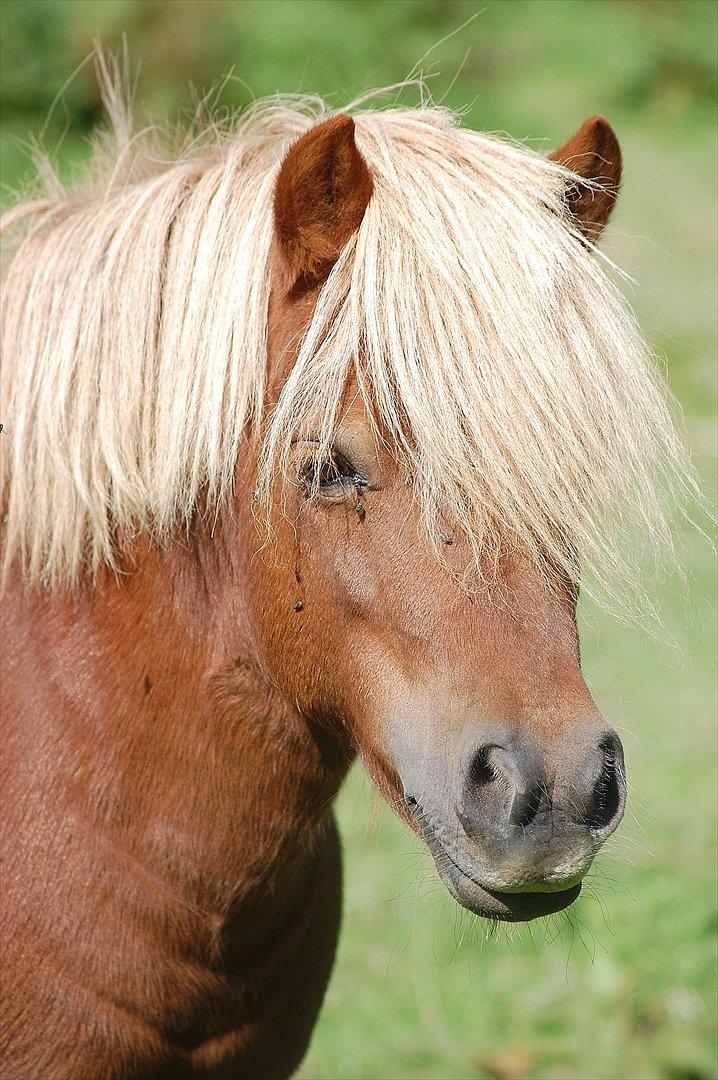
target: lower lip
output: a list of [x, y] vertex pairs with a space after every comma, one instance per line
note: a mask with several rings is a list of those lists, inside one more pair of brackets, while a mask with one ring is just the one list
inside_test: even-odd
[[487, 919], [508, 922], [522, 922], [550, 915], [566, 908], [576, 900], [582, 890], [580, 882], [566, 889], [546, 892], [502, 892], [483, 885], [467, 874], [453, 859], [446, 850], [442, 849], [444, 866], [440, 872], [445, 883], [459, 904], [474, 913]]
[[574, 902], [580, 894], [581, 886], [579, 882], [564, 890], [537, 892], [502, 892], [482, 885], [462, 869], [429, 828], [423, 815], [418, 815], [412, 806], [411, 813], [431, 851], [443, 880], [447, 887], [459, 904], [473, 913], [490, 920], [509, 922], [520, 922], [548, 916], [564, 909]]
[[[576, 900], [581, 890], [581, 883], [565, 890], [548, 893], [503, 893], [485, 888], [468, 879], [469, 886], [468, 895], [458, 895], [457, 900], [475, 913], [490, 919], [509, 922], [529, 921], [533, 919], [550, 915], [564, 909]], [[457, 892], [464, 893], [460, 886]]]
[[445, 883], [459, 904], [474, 913], [487, 919], [508, 922], [522, 922], [550, 915], [564, 909], [576, 900], [581, 890], [581, 882], [567, 889], [550, 892], [517, 892], [507, 893], [485, 887], [467, 874], [451, 860], [451, 870], [447, 873], [445, 868], [442, 876]]

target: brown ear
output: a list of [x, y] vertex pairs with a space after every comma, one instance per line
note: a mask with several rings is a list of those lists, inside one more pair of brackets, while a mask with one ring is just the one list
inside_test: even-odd
[[373, 184], [368, 168], [356, 146], [354, 121], [349, 115], [338, 115], [327, 120], [303, 135], [290, 149], [282, 165], [275, 188], [274, 209], [276, 233], [294, 283], [315, 284], [323, 279], [336, 261], [343, 247], [360, 225], [373, 190]]
[[570, 185], [566, 192], [566, 202], [577, 226], [588, 239], [594, 242], [598, 240], [612, 212], [619, 190], [622, 170], [620, 146], [611, 125], [599, 115], [586, 120], [577, 132], [559, 149], [549, 155], [550, 159], [558, 162], [587, 180], [596, 181], [602, 187], [593, 188], [582, 185]]

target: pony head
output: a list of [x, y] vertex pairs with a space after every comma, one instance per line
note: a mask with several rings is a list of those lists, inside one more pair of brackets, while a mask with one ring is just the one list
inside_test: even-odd
[[20, 559], [28, 576], [63, 585], [116, 560], [118, 544], [145, 532], [158, 544], [194, 526], [199, 512], [240, 523], [245, 571], [227, 590], [240, 590], [253, 631], [257, 662], [293, 709], [357, 750], [390, 802], [428, 844], [444, 882], [461, 904], [483, 915], [515, 921], [553, 912], [571, 903], [595, 854], [623, 817], [626, 786], [621, 740], [593, 703], [580, 669], [576, 606], [581, 576], [595, 593], [634, 582], [635, 526], [648, 523], [654, 541], [669, 535], [658, 488], [685, 484], [681, 451], [641, 336], [593, 247], [612, 209], [620, 181], [620, 152], [610, 125], [594, 117], [550, 159], [507, 141], [461, 129], [448, 111], [395, 109], [322, 118], [282, 103], [257, 109], [231, 136], [192, 143], [170, 164], [127, 138], [97, 191], [40, 203], [9, 270], [8, 349], [26, 358], [12, 378], [6, 563]]
[[[531, 176], [522, 220], [500, 153], [486, 140], [485, 178], [469, 171], [470, 148], [426, 166], [448, 132], [414, 116], [398, 117], [393, 159], [406, 153], [399, 177], [381, 163], [389, 132], [366, 133], [366, 160], [356, 143], [361, 124], [342, 114], [314, 128], [291, 146], [275, 184], [269, 353], [277, 391], [260, 462], [259, 500], [283, 509], [272, 521], [255, 600], [270, 670], [302, 711], [347, 730], [372, 775], [409, 825], [423, 836], [450, 891], [461, 904], [480, 914], [514, 921], [556, 911], [572, 901], [597, 850], [623, 817], [626, 786], [621, 740], [595, 707], [580, 671], [576, 611], [577, 587], [576, 525], [548, 519], [539, 504], [558, 491], [562, 467], [586, 470], [580, 490], [590, 489], [589, 460], [558, 462], [579, 435], [572, 402], [550, 400], [549, 387], [572, 364], [571, 393], [584, 381], [566, 335], [585, 333], [570, 297], [572, 262], [593, 278], [590, 247], [610, 214], [620, 178], [620, 156], [613, 130], [601, 119], [590, 120], [556, 157], [558, 168], [525, 155]], [[510, 402], [531, 391], [549, 413], [540, 424]], [[569, 164], [603, 186], [593, 190], [568, 181], [562, 171]], [[518, 169], [524, 153], [509, 147], [510, 166]]]

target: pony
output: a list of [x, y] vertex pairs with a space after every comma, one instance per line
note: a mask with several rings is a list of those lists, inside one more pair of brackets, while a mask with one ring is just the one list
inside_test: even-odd
[[596, 244], [613, 208], [622, 175], [619, 145], [609, 122], [594, 116], [549, 157], [507, 138], [470, 131], [447, 108], [361, 105], [335, 113], [319, 99], [282, 97], [259, 103], [227, 126], [207, 122], [183, 134], [134, 129], [120, 92], [106, 79], [109, 124], [97, 137], [89, 166], [66, 187], [46, 169], [43, 188], [7, 211], [3, 322], [3, 785], [4, 1067], [6, 1077], [287, 1077], [302, 1060], [330, 974], [340, 922], [342, 857], [331, 805], [356, 755], [405, 824], [426, 842], [448, 891], [468, 910], [491, 920], [528, 921], [572, 904], [588, 867], [625, 812], [626, 784], [622, 742], [594, 703], [581, 673], [576, 611], [579, 587], [619, 605], [640, 574], [636, 527], [656, 543], [670, 535], [662, 491], [686, 483], [682, 452], [649, 352]]

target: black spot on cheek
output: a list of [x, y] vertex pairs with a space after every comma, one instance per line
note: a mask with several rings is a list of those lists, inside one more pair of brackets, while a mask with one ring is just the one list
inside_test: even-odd
[[144, 694], [147, 695], [150, 693], [152, 686], [152, 682], [149, 676], [145, 676], [143, 685], [144, 689]]

